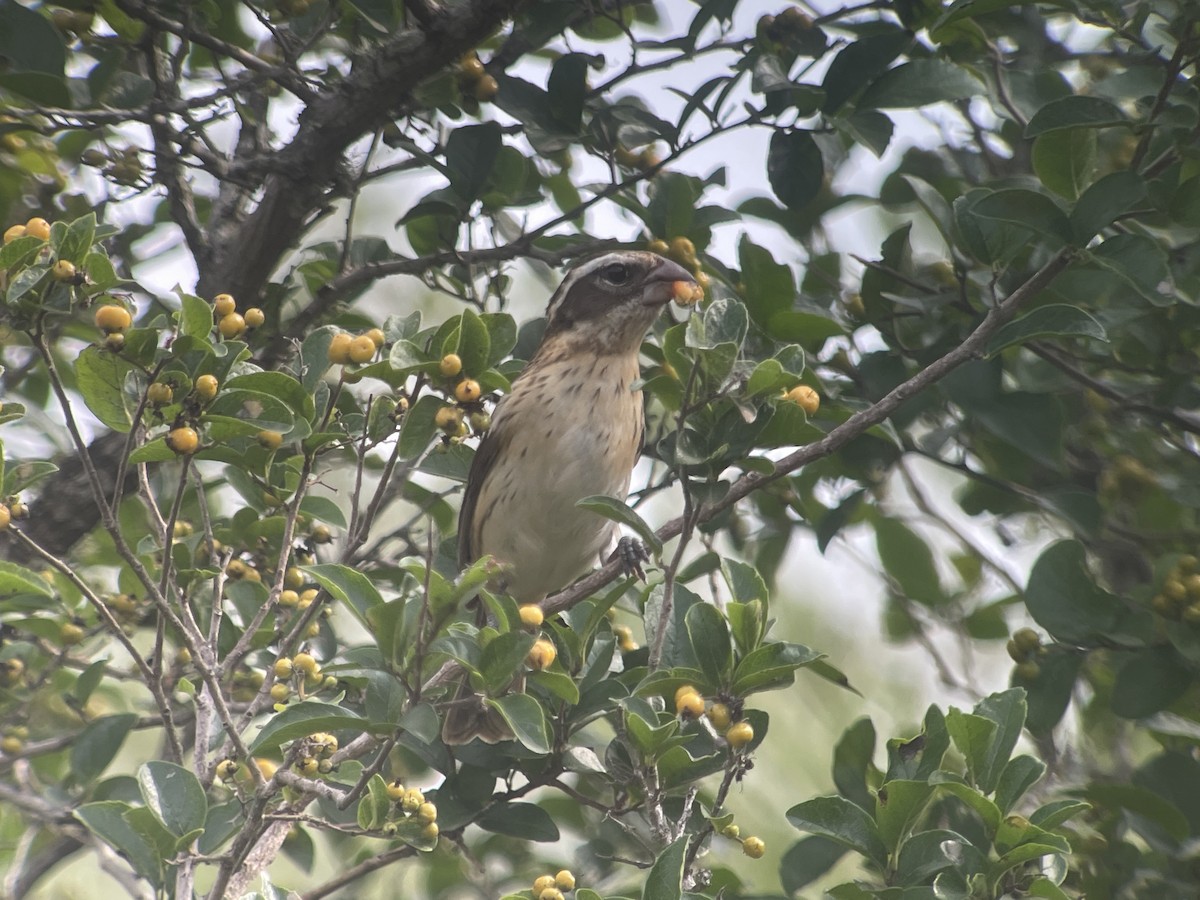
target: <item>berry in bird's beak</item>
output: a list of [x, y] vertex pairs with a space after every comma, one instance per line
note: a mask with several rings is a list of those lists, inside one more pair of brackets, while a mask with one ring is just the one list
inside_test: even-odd
[[650, 306], [664, 305], [679, 296], [679, 283], [683, 282], [691, 286], [696, 286], [696, 279], [687, 269], [675, 262], [661, 257], [648, 275], [642, 301], [643, 305]]

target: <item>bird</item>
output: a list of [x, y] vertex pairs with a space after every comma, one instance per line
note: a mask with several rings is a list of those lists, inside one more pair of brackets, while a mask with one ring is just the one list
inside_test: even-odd
[[[643, 445], [644, 417], [642, 394], [633, 385], [640, 376], [639, 351], [643, 340], [664, 306], [676, 297], [678, 283], [695, 286], [693, 274], [677, 263], [649, 251], [618, 251], [601, 255], [571, 268], [546, 306], [546, 329], [532, 358], [493, 410], [491, 425], [472, 459], [460, 512], [458, 536], [459, 565], [466, 566], [487, 554], [501, 564], [492, 586], [510, 594], [521, 604], [535, 603], [579, 577], [613, 548], [618, 526], [593, 512], [576, 506], [576, 501], [594, 494], [624, 500]], [[464, 744], [477, 737], [489, 744], [513, 737], [502, 716], [464, 681], [448, 708], [442, 732], [445, 744]], [[636, 554], [622, 555], [632, 567], [637, 565]], [[622, 541], [622, 549], [638, 545]]]

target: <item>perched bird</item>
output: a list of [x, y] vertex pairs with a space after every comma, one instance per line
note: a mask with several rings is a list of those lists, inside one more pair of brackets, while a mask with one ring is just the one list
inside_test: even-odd
[[[470, 470], [459, 519], [458, 552], [462, 566], [488, 554], [506, 566], [498, 587], [523, 604], [536, 602], [583, 574], [614, 545], [615, 524], [574, 504], [581, 498], [598, 494], [624, 499], [642, 446], [644, 419], [642, 394], [632, 386], [639, 375], [639, 349], [645, 335], [664, 305], [673, 299], [678, 281], [694, 285], [693, 275], [679, 265], [648, 251], [611, 252], [573, 268], [548, 302], [546, 330], [536, 353], [493, 412], [492, 425], [477, 450]], [[512, 736], [500, 715], [466, 685], [449, 707], [442, 734], [446, 744], [464, 744], [476, 736], [490, 744]]]

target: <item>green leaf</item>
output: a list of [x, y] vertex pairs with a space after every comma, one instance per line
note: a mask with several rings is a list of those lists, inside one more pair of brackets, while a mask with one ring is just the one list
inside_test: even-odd
[[1061, 800], [1049, 803], [1036, 810], [1029, 816], [1030, 822], [1045, 830], [1052, 830], [1074, 817], [1083, 814], [1092, 808], [1091, 804], [1075, 800]]
[[639, 514], [625, 503], [612, 497], [600, 495], [592, 495], [576, 501], [576, 506], [596, 513], [610, 520], [627, 527], [636, 532], [639, 537], [655, 555], [660, 554], [664, 545], [652, 529]]
[[319, 731], [331, 731], [343, 729], [362, 731], [367, 723], [360, 716], [342, 707], [313, 700], [305, 700], [290, 705], [269, 719], [249, 747], [250, 753], [257, 753], [264, 748], [272, 748]]
[[403, 416], [399, 441], [400, 457], [405, 460], [414, 459], [427, 449], [436, 431], [435, 418], [438, 410], [447, 404], [443, 400], [432, 395], [427, 394], [418, 399]]
[[531, 803], [517, 802], [502, 802], [488, 808], [475, 820], [475, 824], [487, 831], [536, 842], [555, 842], [559, 840], [560, 832], [553, 819], [544, 809]]
[[1168, 707], [1186, 693], [1194, 683], [1195, 677], [1188, 665], [1172, 648], [1155, 646], [1136, 651], [1118, 671], [1112, 691], [1111, 705], [1114, 713], [1126, 719], [1142, 719]]
[[512, 693], [496, 699], [489, 699], [488, 703], [498, 710], [513, 732], [517, 740], [534, 754], [548, 754], [552, 748], [550, 730], [543, 707], [536, 699], [526, 694]]
[[125, 434], [132, 428], [132, 416], [134, 409], [124, 390], [126, 378], [134, 368], [117, 354], [94, 346], [89, 346], [82, 351], [76, 360], [75, 367], [78, 388], [89, 410], [109, 428]]
[[679, 900], [682, 896], [682, 883], [686, 850], [690, 839], [688, 835], [683, 835], [675, 840], [665, 848], [655, 861], [647, 875], [642, 895], [643, 900]]
[[987, 347], [987, 355], [993, 355], [1008, 347], [1041, 337], [1072, 336], [1085, 337], [1108, 342], [1107, 332], [1098, 320], [1080, 308], [1064, 304], [1050, 304], [1037, 308], [1002, 327], [992, 338]]
[[71, 745], [69, 758], [71, 775], [75, 783], [90, 788], [116, 755], [127, 736], [138, 720], [138, 716], [132, 712], [101, 717], [90, 722]]
[[982, 197], [970, 207], [971, 214], [978, 218], [994, 220], [1019, 226], [1051, 239], [1057, 244], [1068, 242], [1072, 236], [1068, 219], [1061, 209], [1046, 195], [1025, 189], [1013, 188], [995, 191]]
[[913, 37], [898, 28], [894, 30], [868, 35], [844, 47], [831, 62], [822, 83], [826, 96], [822, 109], [827, 114], [834, 114], [849, 100], [878, 76], [885, 72], [892, 61], [911, 44]]
[[997, 731], [997, 724], [983, 716], [965, 713], [955, 708], [950, 708], [945, 716], [947, 729], [955, 746], [965, 759], [969, 776], [978, 785], [980, 773], [986, 770], [986, 762]]
[[997, 783], [994, 799], [1002, 814], [1007, 814], [1016, 804], [1030, 787], [1038, 781], [1046, 771], [1046, 765], [1034, 757], [1027, 755], [1020, 755], [1010, 760], [1005, 766]]
[[846, 729], [834, 748], [832, 773], [835, 786], [841, 795], [864, 809], [869, 809], [874, 801], [868, 783], [876, 742], [875, 727], [869, 718], [861, 718]]
[[852, 849], [867, 858], [881, 869], [886, 867], [888, 852], [874, 820], [864, 810], [845, 798], [833, 796], [817, 798], [798, 804], [787, 811], [786, 815], [790, 823], [800, 830], [824, 836]]
[[944, 793], [949, 793], [961, 801], [970, 809], [977, 814], [990, 834], [994, 834], [1000, 823], [1002, 817], [998, 807], [978, 790], [957, 780], [958, 776], [953, 776], [948, 773], [935, 773], [930, 782], [937, 784]]
[[784, 687], [791, 684], [795, 670], [821, 659], [823, 654], [802, 645], [791, 643], [777, 642], [761, 646], [744, 657], [735, 669], [731, 691], [741, 698], [752, 693]]
[[10, 596], [28, 594], [43, 597], [51, 597], [55, 594], [49, 584], [37, 574], [30, 570], [13, 563], [5, 561], [0, 561], [0, 598]]
[[931, 551], [924, 540], [899, 520], [879, 517], [875, 520], [876, 546], [884, 569], [909, 599], [928, 606], [935, 606], [943, 602], [945, 598]]
[[225, 391], [242, 390], [268, 395], [281, 401], [299, 418], [311, 422], [315, 414], [313, 395], [295, 378], [280, 372], [255, 372], [228, 379], [224, 386]]
[[214, 309], [209, 303], [198, 297], [184, 292], [179, 292], [181, 306], [178, 315], [179, 325], [178, 329], [180, 335], [193, 336], [202, 340], [208, 340], [214, 327]]
[[162, 885], [164, 876], [164, 863], [158, 850], [131, 826], [125, 815], [133, 809], [127, 803], [115, 801], [104, 801], [84, 804], [74, 811], [73, 815], [91, 831], [128, 859], [136, 871], [156, 886]]
[[[66, 58], [66, 50], [63, 39], [47, 17], [30, 8], [14, 3], [2, 3], [0, 7], [0, 56], [6, 59], [6, 70], [44, 73], [48, 75], [63, 76]], [[62, 106], [72, 106], [69, 99]]]
[[774, 315], [791, 309], [796, 295], [796, 289], [793, 274], [787, 265], [776, 262], [770, 251], [753, 243], [748, 236], [743, 236], [739, 246], [739, 259], [745, 290], [742, 295], [751, 318], [765, 328]]
[[587, 80], [588, 58], [585, 54], [571, 53], [562, 56], [554, 62], [547, 84], [547, 91], [549, 106], [554, 119], [564, 132], [571, 134], [578, 134], [581, 128], [584, 103], [588, 90]]
[[1161, 828], [1174, 840], [1182, 841], [1190, 834], [1190, 826], [1184, 813], [1173, 803], [1154, 792], [1131, 784], [1093, 782], [1079, 792], [1096, 806], [1109, 809], [1123, 809], [1149, 820]]
[[461, 358], [464, 376], [478, 377], [486, 371], [490, 354], [490, 332], [480, 316], [470, 309], [465, 309], [460, 317], [457, 328], [451, 332], [443, 348], [443, 354], [454, 353]]
[[447, 140], [445, 153], [447, 173], [453, 190], [464, 200], [471, 201], [477, 198], [488, 180], [502, 144], [500, 125], [494, 121], [476, 125], [469, 125], [455, 129]]
[[896, 864], [896, 879], [902, 885], [927, 885], [937, 873], [952, 867], [966, 875], [983, 871], [987, 862], [977, 848], [963, 835], [947, 830], [930, 830], [913, 834], [901, 845]]
[[1044, 551], [1031, 570], [1025, 595], [1026, 605], [1037, 623], [1061, 642], [1085, 647], [1108, 641], [1106, 636], [1113, 635], [1126, 620], [1126, 608], [1118, 598], [1098, 587], [1092, 580], [1086, 566], [1086, 555], [1083, 545], [1073, 541], [1060, 541]]
[[826, 873], [848, 852], [845, 846], [821, 836], [811, 835], [798, 840], [784, 855], [780, 865], [781, 884], [787, 896], [796, 896], [798, 891]]
[[483, 648], [478, 668], [484, 682], [484, 687], [489, 694], [496, 694], [511, 683], [537, 638], [534, 634], [522, 631], [511, 631], [496, 636]]
[[1074, 128], [1049, 132], [1038, 137], [1034, 142], [1032, 150], [1032, 162], [1034, 170], [1044, 186], [1065, 199], [1074, 200], [1079, 197], [1090, 181], [1097, 163], [1097, 143], [1096, 132], [1091, 129]]
[[976, 774], [977, 783], [988, 793], [994, 791], [1024, 726], [1027, 708], [1024, 689], [1012, 688], [1005, 691], [992, 694], [980, 701], [973, 711], [975, 715], [984, 717], [995, 723], [996, 729], [986, 749]]
[[689, 609], [685, 617], [685, 625], [695, 657], [709, 682], [723, 686], [728, 686], [733, 668], [733, 653], [728, 623], [716, 606], [706, 603], [699, 603]]
[[1174, 304], [1175, 300], [1166, 252], [1160, 243], [1145, 235], [1127, 233], [1117, 235], [1090, 249], [1089, 256], [1093, 263], [1119, 277], [1150, 303], [1160, 307]]
[[1051, 101], [1043, 106], [1033, 115], [1025, 129], [1025, 137], [1032, 138], [1053, 131], [1075, 128], [1095, 128], [1128, 124], [1128, 120], [1117, 106], [1105, 99], [1091, 96], [1071, 95]]
[[964, 100], [985, 92], [986, 86], [970, 71], [949, 61], [934, 58], [917, 59], [887, 70], [865, 90], [856, 105], [860, 109], [879, 108], [883, 109], [914, 108], [945, 101]]
[[1104, 176], [1088, 187], [1080, 197], [1070, 215], [1070, 220], [1076, 243], [1085, 245], [1091, 238], [1147, 197], [1147, 187], [1145, 181], [1138, 173], [1130, 171], [1117, 171]]
[[767, 163], [767, 177], [775, 196], [789, 209], [800, 210], [816, 197], [822, 186], [824, 177], [824, 165], [821, 153], [810, 133], [803, 131], [774, 131], [770, 141]]
[[923, 811], [934, 794], [935, 787], [923, 781], [893, 780], [881, 786], [876, 796], [875, 817], [880, 836], [890, 852], [894, 852]]
[[383, 600], [377, 589], [362, 572], [347, 566], [336, 564], [318, 564], [298, 567], [326, 590], [332, 597], [346, 605], [363, 624], [367, 624], [370, 610], [383, 604]]
[[145, 763], [138, 769], [137, 780], [143, 800], [158, 822], [176, 837], [182, 837], [203, 828], [207, 812], [207, 802], [205, 792], [193, 772], [176, 764], [160, 760], [152, 760]]

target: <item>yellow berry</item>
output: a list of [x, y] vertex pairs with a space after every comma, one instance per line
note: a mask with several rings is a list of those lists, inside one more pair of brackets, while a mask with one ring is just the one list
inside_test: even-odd
[[233, 339], [243, 334], [246, 329], [246, 321], [242, 315], [235, 312], [222, 317], [218, 323], [218, 330], [224, 339]]
[[332, 542], [333, 536], [331, 529], [327, 526], [323, 524], [317, 524], [311, 529], [310, 536], [312, 541], [317, 544], [327, 544]]
[[558, 653], [553, 642], [545, 638], [539, 638], [531, 648], [527, 656], [526, 662], [528, 666], [536, 671], [544, 670], [553, 663]]
[[785, 393], [785, 399], [799, 406], [810, 416], [816, 413], [820, 405], [820, 397], [814, 389], [806, 385], [800, 385]]
[[273, 701], [280, 703], [284, 702], [290, 694], [291, 690], [289, 686], [283, 682], [275, 682], [270, 689], [270, 695]]
[[680, 695], [676, 699], [676, 708], [677, 714], [684, 718], [695, 718], [703, 714], [705, 705], [703, 697], [694, 690]]
[[397, 802], [402, 800], [405, 793], [405, 789], [399, 781], [395, 781], [387, 784], [386, 788], [387, 794], [390, 800]]
[[377, 349], [381, 348], [386, 342], [386, 336], [382, 329], [378, 328], [372, 328], [365, 333], [365, 336], [369, 338], [374, 344]]
[[236, 760], [226, 758], [216, 765], [215, 776], [222, 781], [232, 781], [239, 771], [239, 766]]
[[283, 441], [283, 436], [280, 432], [271, 430], [265, 430], [259, 432], [257, 436], [257, 441], [263, 448], [273, 451], [278, 449], [281, 445]]
[[317, 588], [311, 588], [300, 592], [297, 604], [299, 608], [304, 609], [309, 608], [316, 599], [319, 592]]
[[562, 892], [555, 887], [551, 887], [541, 892], [538, 896], [538, 900], [564, 900]]
[[54, 280], [62, 282], [74, 280], [77, 274], [75, 265], [68, 260], [59, 260], [55, 264], [52, 270], [52, 276]]
[[524, 627], [531, 630], [540, 628], [544, 620], [544, 613], [540, 606], [536, 604], [527, 604], [521, 606], [519, 610], [520, 619]]
[[319, 771], [319, 761], [312, 757], [305, 757], [296, 765], [300, 773], [306, 776], [311, 776], [316, 775]]
[[712, 705], [706, 713], [713, 726], [718, 732], [723, 733], [730, 727], [732, 717], [730, 709], [725, 703], [717, 702]]
[[377, 351], [377, 347], [374, 341], [368, 335], [361, 335], [352, 339], [349, 350], [349, 357], [352, 362], [361, 364], [368, 362], [373, 358]]
[[457, 433], [463, 423], [463, 414], [461, 410], [451, 406], [444, 406], [439, 409], [435, 415], [435, 424], [439, 429], [448, 434], [453, 435]]
[[269, 780], [273, 778], [278, 768], [278, 764], [271, 760], [263, 758], [254, 758], [253, 761], [265, 780]]
[[693, 281], [679, 280], [674, 282], [672, 286], [673, 294], [676, 303], [686, 306], [692, 305], [704, 296], [703, 290], [699, 289], [699, 285]]
[[312, 655], [302, 652], [292, 656], [292, 663], [295, 669], [303, 673], [310, 678], [316, 676], [320, 671], [320, 666]]
[[183, 426], [172, 429], [166, 436], [166, 445], [178, 455], [190, 455], [196, 452], [199, 442], [198, 433], [192, 428], [188, 426]]
[[210, 374], [199, 376], [195, 382], [195, 392], [199, 399], [206, 402], [211, 400], [217, 395], [219, 387], [219, 382], [217, 378]]
[[576, 879], [572, 872], [564, 869], [559, 871], [554, 878], [555, 884], [558, 889], [562, 891], [569, 891], [574, 890], [576, 883]]
[[478, 400], [481, 395], [481, 388], [478, 382], [473, 379], [465, 379], [455, 386], [455, 397], [459, 402], [464, 403], [474, 402]]
[[470, 82], [476, 82], [486, 74], [484, 65], [474, 53], [469, 53], [460, 59], [458, 64], [460, 72], [464, 79]]
[[95, 324], [102, 331], [108, 334], [123, 332], [131, 326], [132, 318], [129, 312], [123, 306], [108, 304], [98, 308], [95, 313]]
[[725, 738], [731, 747], [735, 749], [740, 749], [750, 743], [754, 738], [754, 731], [749, 722], [741, 721], [730, 726], [725, 734]]
[[647, 249], [651, 252], [661, 256], [665, 256], [669, 253], [670, 247], [666, 241], [659, 239], [653, 239], [647, 243]]
[[765, 842], [761, 839], [754, 836], [746, 837], [742, 842], [742, 848], [745, 855], [753, 859], [759, 859], [765, 854]]
[[120, 353], [123, 349], [125, 345], [125, 335], [120, 332], [108, 334], [105, 339], [105, 348], [112, 353]]
[[721, 834], [726, 837], [733, 839], [740, 839], [740, 827], [735, 823], [731, 823], [721, 828]]
[[299, 594], [294, 590], [286, 589], [281, 591], [279, 598], [280, 605], [287, 607], [294, 607], [299, 605]]
[[0, 742], [0, 749], [6, 754], [11, 756], [20, 754], [24, 748], [24, 742], [19, 738], [12, 735], [7, 735]]
[[25, 236], [26, 232], [26, 225], [17, 224], [12, 226], [5, 230], [3, 237], [3, 243], [6, 244], [10, 243], [21, 237]]
[[236, 303], [232, 295], [225, 293], [217, 295], [214, 299], [214, 312], [219, 320], [236, 311]]
[[60, 627], [59, 634], [61, 642], [65, 645], [70, 646], [78, 644], [83, 640], [85, 633], [81, 626], [73, 622], [64, 622]]
[[345, 364], [351, 361], [351, 345], [354, 339], [347, 333], [343, 332], [339, 332], [332, 337], [328, 351], [328, 358], [331, 364]]
[[423, 793], [419, 789], [411, 788], [406, 790], [401, 801], [401, 805], [404, 812], [410, 814], [414, 814], [425, 801]]
[[486, 102], [491, 100], [499, 93], [499, 85], [497, 80], [491, 75], [485, 74], [474, 83], [472, 93], [475, 99], [481, 102]]
[[533, 883], [532, 889], [535, 896], [539, 896], [543, 891], [557, 888], [554, 875], [545, 874], [537, 877]]
[[689, 265], [694, 265], [696, 261], [695, 251], [695, 247], [692, 241], [686, 237], [678, 236], [670, 241], [668, 253], [671, 258], [678, 262]]
[[674, 699], [677, 704], [683, 696], [690, 694], [697, 694], [699, 693], [696, 687], [690, 684], [684, 684], [677, 689], [674, 695]]
[[3, 504], [0, 504], [0, 531], [6, 529], [10, 524], [12, 517], [9, 507]]
[[39, 217], [33, 217], [28, 220], [25, 225], [25, 234], [44, 240], [48, 240], [50, 236], [50, 224], [46, 219]]
[[420, 804], [416, 812], [416, 816], [420, 820], [427, 823], [437, 820], [437, 809], [435, 804], [428, 802]]
[[274, 662], [273, 671], [274, 676], [279, 679], [287, 679], [291, 678], [294, 672], [294, 665], [292, 659], [287, 657], [281, 657]]
[[153, 382], [147, 389], [147, 401], [156, 406], [166, 405], [172, 401], [173, 397], [173, 390], [170, 385], [162, 382]]
[[438, 838], [440, 831], [439, 826], [434, 822], [430, 822], [423, 827], [420, 833], [421, 838], [428, 841], [436, 840]]
[[462, 362], [460, 357], [456, 354], [451, 353], [444, 356], [439, 363], [439, 372], [445, 377], [453, 377], [458, 375], [462, 370]]

